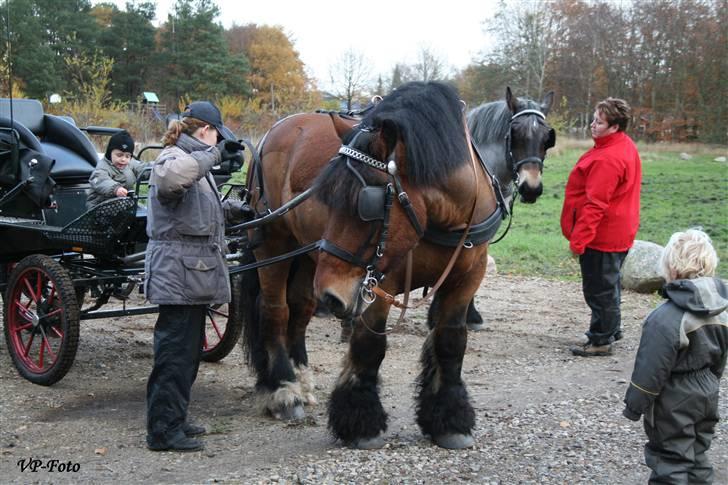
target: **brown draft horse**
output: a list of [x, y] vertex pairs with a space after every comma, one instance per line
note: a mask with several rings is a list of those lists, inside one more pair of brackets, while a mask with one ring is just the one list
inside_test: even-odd
[[[258, 148], [262, 163], [249, 173], [252, 201], [258, 211], [278, 208], [314, 185], [316, 195], [263, 228], [262, 242], [254, 251], [257, 261], [277, 256], [321, 239], [321, 251], [283, 261], [246, 274], [244, 304], [247, 311], [245, 331], [246, 352], [258, 376], [257, 388], [269, 413], [280, 419], [302, 418], [304, 404], [314, 403], [304, 334], [319, 297], [339, 318], [356, 317], [356, 323], [341, 375], [328, 403], [329, 427], [335, 437], [356, 448], [382, 447], [388, 419], [379, 399], [378, 371], [386, 350], [386, 322], [392, 302], [373, 294], [375, 286], [392, 296], [404, 292], [407, 254], [412, 250], [411, 288], [436, 285], [458, 246], [462, 247], [433, 299], [427, 318], [431, 331], [423, 346], [417, 396], [417, 423], [442, 448], [465, 448], [473, 445], [474, 414], [461, 374], [467, 336], [465, 312], [485, 273], [488, 241], [501, 220], [501, 207], [482, 163], [470, 155], [461, 103], [455, 90], [442, 83], [407, 83], [386, 97], [355, 126], [333, 114], [298, 114], [278, 122], [266, 135]], [[467, 242], [460, 234], [473, 222]]]

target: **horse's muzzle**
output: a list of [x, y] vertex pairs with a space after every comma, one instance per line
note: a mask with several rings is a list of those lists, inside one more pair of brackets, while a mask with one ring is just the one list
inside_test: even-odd
[[323, 295], [319, 299], [320, 303], [326, 307], [333, 315], [341, 319], [349, 317], [349, 310], [342, 300], [337, 296], [331, 292], [325, 291]]
[[521, 202], [532, 204], [541, 196], [543, 192], [543, 186], [540, 182], [536, 187], [532, 187], [527, 183], [522, 183], [518, 188], [519, 193]]

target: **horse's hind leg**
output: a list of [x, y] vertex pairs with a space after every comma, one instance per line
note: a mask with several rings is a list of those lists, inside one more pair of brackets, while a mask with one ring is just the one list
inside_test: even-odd
[[[366, 328], [362, 321], [357, 321], [351, 338], [349, 351], [344, 362], [344, 366], [328, 403], [328, 426], [336, 438], [353, 447], [364, 449], [380, 448], [384, 443], [381, 435], [387, 430], [387, 416], [379, 397], [378, 371], [385, 354], [386, 344], [386, 335], [375, 333]], [[389, 307], [378, 300], [362, 316], [368, 327], [377, 332], [384, 332]]]
[[424, 434], [429, 435], [438, 446], [454, 449], [470, 447], [474, 444], [472, 433], [475, 423], [475, 416], [461, 374], [463, 359], [467, 341], [467, 331], [465, 323], [465, 317], [468, 301], [458, 297], [457, 292], [448, 292], [442, 287], [435, 296], [428, 318], [428, 325], [432, 329], [423, 346], [421, 357], [422, 371], [418, 378], [417, 421]]
[[466, 317], [466, 321], [468, 329], [472, 331], [481, 331], [485, 329], [484, 321], [481, 315], [474, 305], [474, 297], [470, 302], [467, 309]]
[[258, 376], [257, 388], [261, 406], [275, 418], [283, 420], [300, 419], [304, 416], [302, 393], [289, 357], [287, 341], [287, 330], [290, 312], [286, 301], [287, 281], [291, 262], [283, 262], [259, 271], [261, 292], [260, 311], [260, 338], [262, 345], [264, 358], [257, 363], [256, 369]]
[[294, 367], [295, 374], [300, 385], [301, 394], [304, 404], [313, 405], [317, 403], [314, 393], [315, 384], [313, 374], [308, 365], [308, 358], [306, 346], [306, 329], [316, 309], [316, 301], [313, 295], [312, 279], [315, 268], [313, 262], [306, 256], [298, 258], [293, 275], [288, 284], [289, 289], [287, 296], [289, 311], [288, 334], [288, 351]]

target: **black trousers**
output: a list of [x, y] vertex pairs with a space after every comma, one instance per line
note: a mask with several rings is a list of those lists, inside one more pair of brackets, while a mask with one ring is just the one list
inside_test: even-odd
[[147, 384], [147, 442], [149, 446], [161, 446], [168, 445], [184, 437], [182, 426], [186, 420], [192, 385], [196, 378], [202, 353], [203, 338], [205, 325], [206, 305], [160, 305], [159, 313], [154, 332], [154, 366]]
[[589, 248], [579, 258], [582, 277], [582, 286], [584, 298], [591, 311], [590, 327], [586, 334], [591, 344], [596, 345], [605, 345], [614, 342], [616, 333], [621, 332], [621, 324], [620, 301], [621, 297], [620, 274], [621, 267], [628, 252], [603, 252]]

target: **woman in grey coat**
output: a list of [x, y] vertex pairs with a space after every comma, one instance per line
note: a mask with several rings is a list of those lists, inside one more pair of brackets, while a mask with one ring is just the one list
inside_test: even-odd
[[163, 139], [164, 148], [152, 166], [149, 189], [147, 231], [149, 238], [145, 263], [145, 293], [148, 301], [159, 305], [159, 314], [154, 333], [154, 366], [147, 385], [147, 445], [150, 450], [196, 451], [203, 448], [202, 442], [193, 437], [204, 433], [205, 429], [187, 422], [187, 411], [192, 385], [196, 377], [201, 357], [207, 305], [230, 302], [230, 284], [225, 258], [224, 226], [226, 218], [232, 223], [240, 214], [240, 201], [222, 203], [210, 171], [212, 167], [235, 156], [242, 147], [223, 124], [219, 110], [211, 102], [199, 101], [189, 105], [179, 121], [173, 121]]

